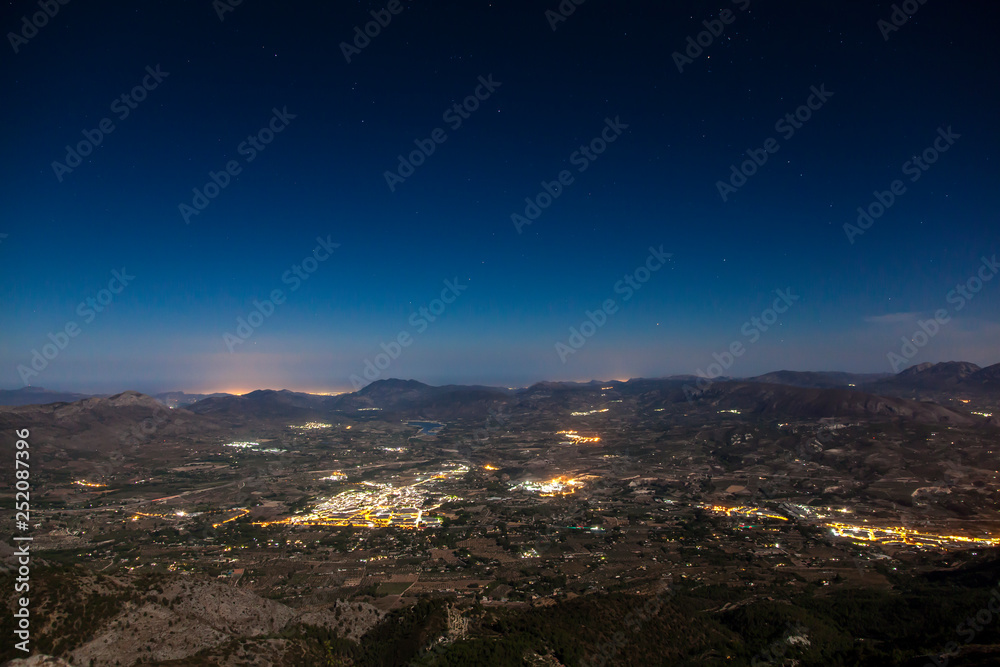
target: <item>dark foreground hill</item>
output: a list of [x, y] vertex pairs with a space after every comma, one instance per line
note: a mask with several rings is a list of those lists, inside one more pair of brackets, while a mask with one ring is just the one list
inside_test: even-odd
[[[32, 635], [33, 652], [59, 656], [75, 665], [249, 665], [597, 665], [730, 665], [793, 664], [833, 666], [946, 664], [932, 659], [948, 646], [961, 646], [961, 660], [947, 664], [990, 665], [1000, 659], [1000, 632], [996, 623], [973, 624], [972, 616], [991, 605], [998, 569], [995, 561], [966, 568], [940, 567], [923, 574], [894, 574], [892, 588], [832, 589], [759, 583], [753, 592], [736, 587], [708, 586], [681, 576], [642, 585], [641, 589], [558, 599], [543, 607], [527, 605], [485, 606], [469, 600], [422, 599], [386, 614], [370, 603], [313, 597], [290, 605], [203, 577], [157, 573], [108, 577], [79, 567], [37, 563], [32, 578], [32, 608], [39, 622]], [[0, 622], [0, 631], [12, 637], [15, 619], [7, 613]], [[0, 660], [20, 657], [10, 641], [0, 651]], [[13, 590], [14, 573], [0, 573], [0, 583]], [[454, 631], [453, 619], [462, 620], [460, 636]]]

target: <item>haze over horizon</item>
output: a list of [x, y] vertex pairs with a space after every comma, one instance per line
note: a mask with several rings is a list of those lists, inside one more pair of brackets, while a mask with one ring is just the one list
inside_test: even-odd
[[[220, 14], [212, 3], [104, 8], [69, 3], [24, 43], [12, 44], [0, 76], [13, 101], [0, 111], [8, 131], [0, 201], [7, 213], [0, 237], [5, 317], [0, 346], [0, 388], [35, 386], [78, 392], [240, 391], [272, 386], [314, 392], [349, 391], [376, 378], [415, 378], [427, 383], [526, 386], [545, 379], [574, 381], [695, 374], [739, 348], [723, 374], [742, 378], [785, 369], [884, 373], [936, 360], [995, 364], [1000, 330], [995, 201], [1000, 93], [985, 70], [999, 60], [991, 5], [927, 3], [894, 30], [880, 28], [895, 4], [782, 6], [739, 0], [717, 7], [691, 2], [650, 7], [583, 4], [558, 21], [537, 4], [470, 2], [445, 10], [402, 2], [391, 16], [380, 3], [277, 8], [244, 3]], [[374, 13], [385, 24], [359, 48], [349, 46]], [[16, 30], [33, 5], [11, 5], [6, 29]], [[691, 40], [708, 29], [719, 33], [684, 57]], [[884, 213], [858, 228], [859, 208]], [[914, 355], [900, 357], [906, 339], [914, 342]]]
[[[444, 381], [430, 382], [414, 377], [379, 376], [376, 381], [394, 380], [413, 381], [432, 386], [457, 385], [482, 386], [512, 389], [525, 389], [538, 382], [557, 382], [578, 383], [601, 382], [624, 382], [643, 379], [665, 379], [689, 376], [711, 379], [742, 380], [784, 371], [824, 373], [836, 373], [841, 372], [862, 375], [886, 375], [887, 371], [842, 371], [838, 369], [772, 369], [755, 374], [741, 375], [714, 375], [716, 368], [708, 368], [695, 373], [684, 373], [657, 375], [641, 375], [626, 377], [605, 377], [580, 379], [542, 378], [523, 384], [514, 385], [492, 382], [458, 382]], [[243, 395], [257, 391], [288, 391], [318, 395], [336, 395], [358, 391], [352, 387], [341, 388], [270, 385], [243, 387], [203, 387], [199, 386], [162, 388], [139, 383], [133, 386], [111, 386], [98, 390], [60, 386], [41, 386], [29, 385], [12, 389], [33, 388], [40, 391], [67, 392], [86, 394], [116, 394], [128, 391], [136, 391], [148, 395], [181, 392], [189, 394], [211, 394], [215, 393]], [[920, 361], [924, 365], [932, 365], [940, 363], [976, 363], [963, 360]], [[1000, 362], [975, 364], [985, 368]]]

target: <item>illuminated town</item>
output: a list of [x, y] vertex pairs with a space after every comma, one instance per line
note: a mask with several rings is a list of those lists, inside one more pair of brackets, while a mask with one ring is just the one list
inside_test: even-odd
[[575, 494], [583, 485], [583, 482], [566, 476], [559, 476], [545, 481], [526, 481], [516, 485], [514, 488], [518, 488], [532, 493], [536, 493], [543, 497], [548, 497]]
[[469, 472], [468, 466], [452, 463], [448, 468], [417, 478], [412, 484], [404, 485], [366, 481], [361, 483], [354, 489], [344, 491], [330, 498], [320, 501], [307, 513], [279, 520], [257, 522], [262, 526], [281, 525], [346, 526], [367, 528], [396, 527], [411, 529], [435, 526], [441, 523], [440, 516], [427, 516], [446, 502], [460, 500], [457, 496], [433, 493], [428, 487], [438, 482], [462, 476]]
[[259, 447], [260, 443], [253, 441], [233, 441], [235, 442], [225, 443], [224, 446], [239, 449], [254, 449]]
[[286, 524], [294, 525], [333, 526], [418, 528], [441, 523], [439, 517], [425, 517], [424, 513], [438, 508], [444, 500], [429, 504], [422, 482], [397, 488], [390, 484], [379, 484], [365, 481], [360, 489], [345, 491], [316, 505], [308, 514], [288, 518], [283, 520], [258, 523], [263, 526]]
[[261, 453], [284, 453], [288, 450], [276, 448], [262, 448], [259, 442], [253, 441], [234, 441], [236, 442], [225, 443], [224, 446], [233, 448], [239, 450]]
[[591, 437], [583, 436], [579, 435], [576, 430], [565, 430], [563, 431], [558, 431], [556, 435], [563, 435], [574, 443], [595, 443], [600, 441], [600, 438], [595, 436]]

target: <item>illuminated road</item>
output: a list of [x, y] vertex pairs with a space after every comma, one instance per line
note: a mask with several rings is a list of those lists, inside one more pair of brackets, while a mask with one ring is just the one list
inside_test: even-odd
[[[851, 524], [840, 522], [820, 522], [819, 525], [829, 529], [832, 534], [838, 537], [888, 546], [906, 545], [944, 550], [956, 548], [983, 547], [991, 547], [1000, 545], [1000, 538], [992, 536], [974, 537], [923, 532], [900, 526], [883, 526]], [[788, 521], [788, 518], [773, 511], [749, 506], [738, 506], [708, 505], [704, 508], [716, 514], [722, 514], [732, 517], [746, 517], [763, 518]]]

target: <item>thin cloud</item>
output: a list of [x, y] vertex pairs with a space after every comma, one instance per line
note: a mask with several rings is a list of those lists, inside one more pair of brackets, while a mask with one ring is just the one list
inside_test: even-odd
[[879, 324], [894, 324], [912, 322], [916, 321], [921, 314], [917, 312], [900, 312], [898, 313], [891, 313], [883, 315], [873, 316], [865, 316], [864, 321], [868, 323]]

